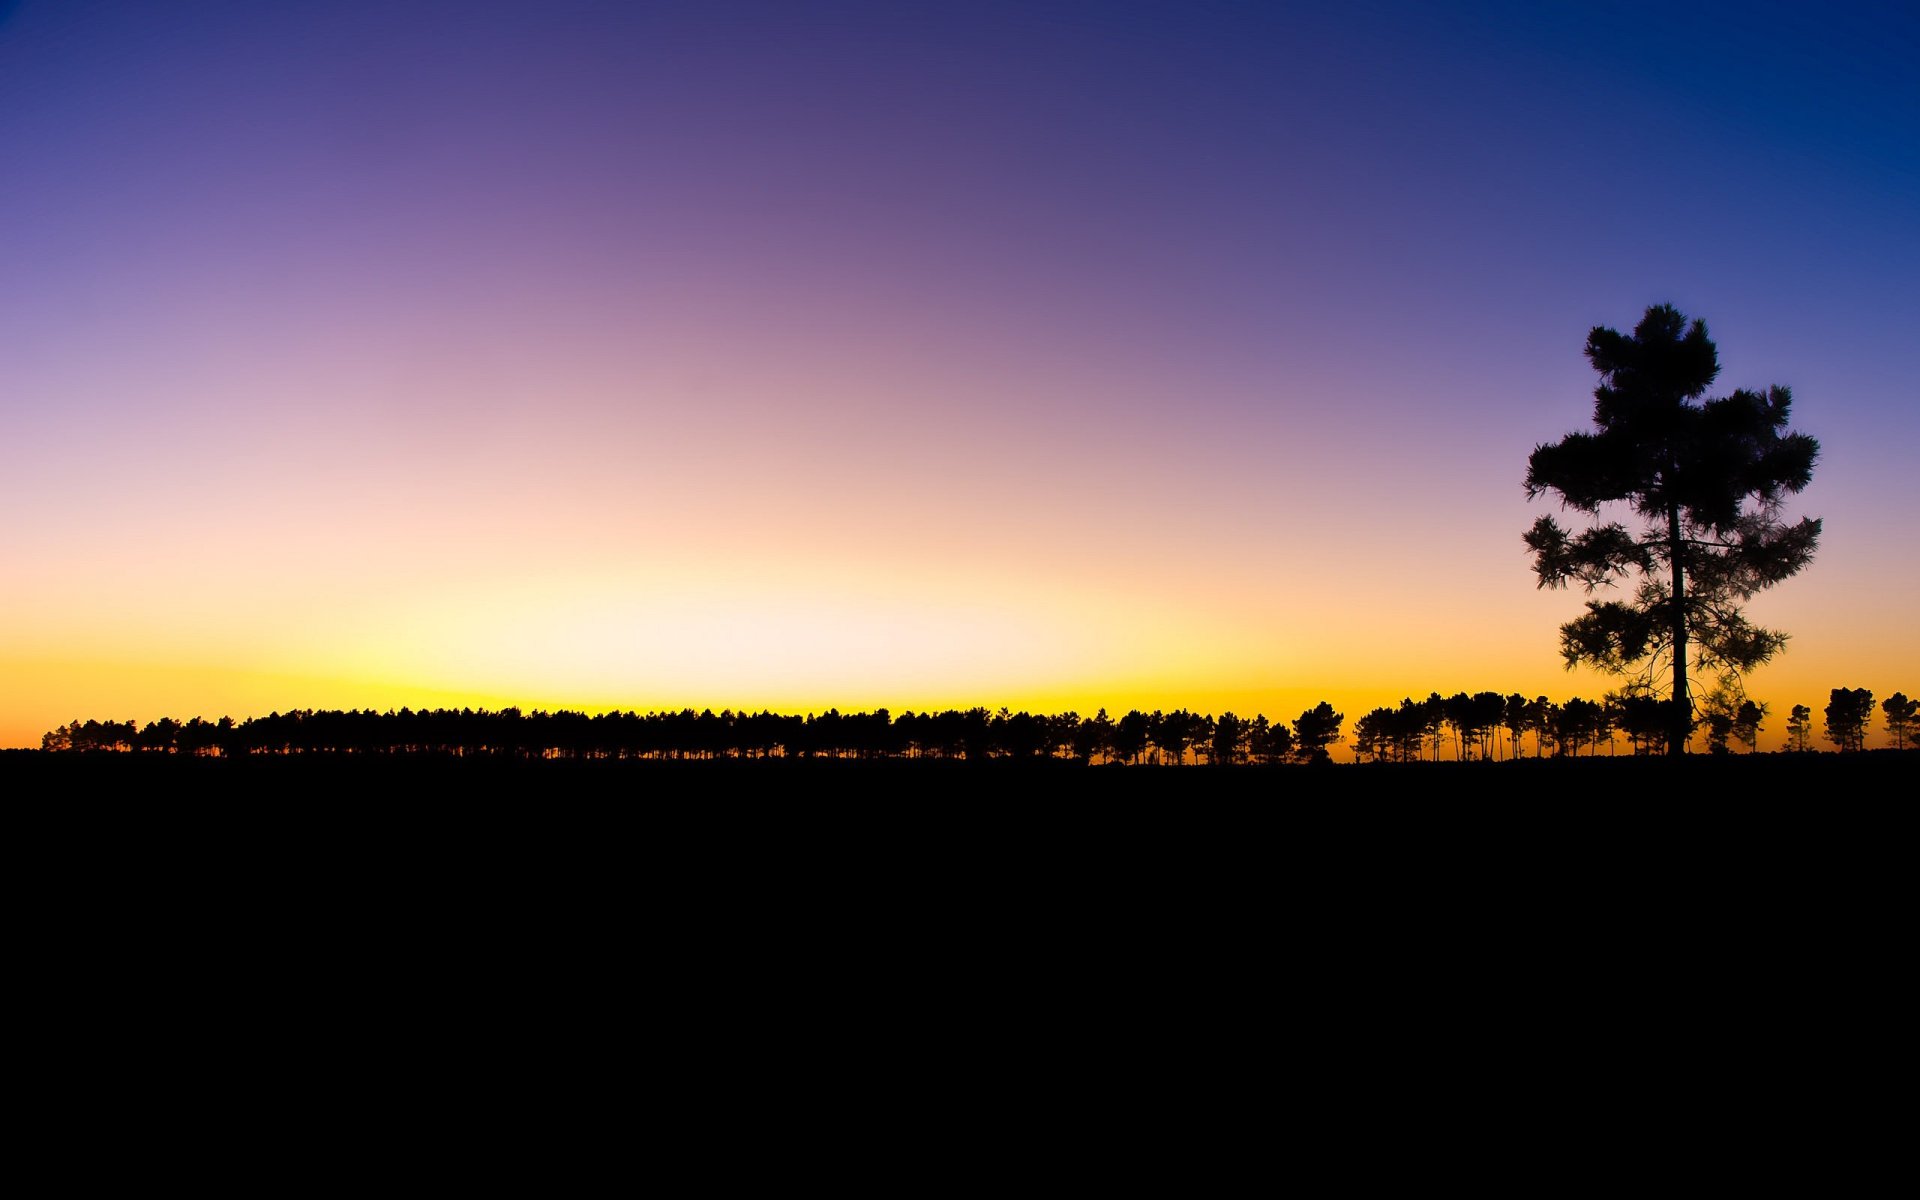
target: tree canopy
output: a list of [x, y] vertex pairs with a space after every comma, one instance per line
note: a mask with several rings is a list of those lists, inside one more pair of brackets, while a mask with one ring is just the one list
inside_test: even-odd
[[[1697, 403], [1720, 374], [1717, 350], [1701, 320], [1690, 320], [1670, 305], [1651, 306], [1631, 335], [1596, 326], [1589, 335], [1585, 354], [1602, 379], [1594, 393], [1593, 432], [1576, 432], [1532, 451], [1524, 484], [1529, 500], [1553, 493], [1570, 509], [1595, 519], [1585, 531], [1572, 532], [1542, 515], [1524, 535], [1541, 588], [1580, 583], [1588, 593], [1637, 580], [1628, 599], [1589, 600], [1584, 614], [1561, 627], [1561, 650], [1568, 667], [1585, 664], [1631, 678], [1630, 690], [1666, 699], [1667, 752], [1681, 754], [1695, 720], [1688, 681], [1689, 669], [1714, 675], [1722, 687], [1739, 694], [1740, 677], [1781, 651], [1789, 635], [1750, 624], [1740, 606], [1753, 595], [1796, 574], [1810, 562], [1822, 527], [1815, 517], [1787, 523], [1783, 504], [1809, 484], [1820, 447], [1815, 439], [1788, 429], [1792, 399], [1787, 387], [1742, 391]], [[1619, 504], [1641, 521], [1638, 531], [1603, 516]]]
[[1836, 688], [1830, 692], [1830, 700], [1824, 711], [1826, 734], [1842, 753], [1864, 750], [1866, 736], [1873, 709], [1873, 693], [1867, 689]]
[[1920, 700], [1910, 699], [1902, 692], [1897, 692], [1882, 704], [1886, 728], [1895, 749], [1904, 751], [1911, 742], [1916, 725], [1920, 725]]

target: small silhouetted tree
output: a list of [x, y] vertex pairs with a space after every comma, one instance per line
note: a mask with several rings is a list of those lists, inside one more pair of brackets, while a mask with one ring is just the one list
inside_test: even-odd
[[1715, 754], [1729, 754], [1731, 741], [1738, 741], [1752, 751], [1756, 740], [1759, 723], [1765, 712], [1765, 707], [1721, 688], [1708, 695], [1702, 706], [1709, 750]]
[[1709, 752], [1716, 755], [1725, 755], [1729, 753], [1729, 741], [1733, 728], [1733, 714], [1722, 710], [1709, 710], [1706, 715], [1707, 741]]
[[1184, 762], [1188, 747], [1193, 744], [1198, 733], [1198, 723], [1194, 715], [1185, 709], [1177, 709], [1171, 712], [1154, 714], [1159, 718], [1154, 726], [1153, 741], [1165, 757], [1170, 757], [1174, 765], [1180, 765]]
[[1339, 740], [1345, 715], [1335, 712], [1327, 702], [1322, 701], [1315, 707], [1304, 712], [1292, 722], [1294, 755], [1307, 763], [1326, 763], [1331, 761], [1327, 746]]
[[1144, 752], [1149, 740], [1150, 719], [1138, 710], [1130, 710], [1116, 724], [1112, 738], [1113, 753], [1123, 762], [1134, 764]]
[[1292, 753], [1292, 731], [1285, 723], [1271, 724], [1263, 714], [1254, 719], [1249, 736], [1249, 752], [1256, 761], [1264, 765], [1272, 765], [1285, 762]]
[[1523, 731], [1534, 734], [1534, 759], [1546, 755], [1549, 735], [1553, 729], [1553, 702], [1543, 695], [1537, 696], [1527, 701], [1523, 716]]
[[1114, 723], [1103, 706], [1093, 718], [1080, 722], [1073, 734], [1072, 745], [1073, 756], [1081, 762], [1087, 762], [1098, 756], [1103, 756], [1111, 752], [1113, 743]]
[[1596, 751], [1603, 731], [1610, 735], [1613, 720], [1607, 703], [1596, 703], [1574, 696], [1555, 709], [1553, 734], [1556, 742], [1556, 754], [1577, 755], [1583, 746]]
[[1501, 722], [1509, 736], [1510, 758], [1517, 759], [1522, 756], [1522, 738], [1528, 727], [1527, 707], [1528, 701], [1522, 694], [1514, 693], [1503, 698]]
[[1910, 699], [1902, 692], [1897, 692], [1882, 704], [1886, 728], [1895, 750], [1904, 750], [1910, 747], [1916, 726], [1920, 721], [1920, 699]]
[[1619, 725], [1633, 743], [1635, 754], [1655, 754], [1670, 753], [1670, 739], [1677, 732], [1683, 738], [1691, 735], [1694, 724], [1689, 714], [1676, 725], [1674, 713], [1677, 703], [1645, 692], [1627, 694], [1617, 697], [1616, 709], [1619, 715]]
[[1214, 762], [1214, 739], [1217, 723], [1211, 715], [1195, 713], [1191, 714], [1190, 729], [1190, 741], [1196, 762], [1203, 756], [1210, 762]]
[[1484, 760], [1493, 756], [1490, 740], [1492, 733], [1499, 725], [1505, 713], [1505, 701], [1498, 694], [1486, 692], [1470, 695], [1460, 692], [1440, 702], [1439, 708], [1443, 721], [1454, 730], [1456, 745], [1455, 760], [1466, 760], [1477, 755]]
[[1768, 713], [1768, 705], [1747, 699], [1742, 701], [1734, 716], [1732, 731], [1733, 738], [1746, 747], [1748, 753], [1753, 753], [1757, 748], [1758, 734]]
[[1811, 732], [1811, 709], [1804, 705], [1794, 705], [1791, 710], [1786, 728], [1787, 736], [1787, 748], [1792, 751], [1803, 752], [1810, 748]]
[[1870, 690], [1838, 688], [1831, 691], [1829, 704], [1824, 711], [1826, 735], [1843, 752], [1859, 751], [1864, 748], [1864, 742], [1873, 707], [1873, 697]]
[[1444, 737], [1446, 700], [1435, 690], [1425, 700], [1417, 702], [1409, 712], [1408, 717], [1410, 722], [1418, 722], [1421, 733], [1421, 742], [1431, 754], [1433, 761], [1439, 761]]
[[1079, 730], [1090, 722], [1083, 720], [1076, 711], [1040, 717], [1047, 745], [1046, 757], [1066, 757], [1074, 761], [1086, 761], [1085, 757], [1078, 753]]
[[1788, 430], [1791, 392], [1777, 385], [1763, 393], [1743, 391], [1695, 405], [1719, 374], [1717, 351], [1703, 323], [1662, 304], [1648, 309], [1631, 336], [1598, 326], [1590, 331], [1585, 354], [1602, 379], [1594, 394], [1594, 432], [1578, 432], [1532, 451], [1524, 484], [1529, 498], [1555, 493], [1567, 507], [1598, 519], [1608, 504], [1625, 504], [1643, 523], [1638, 534], [1613, 521], [1573, 534], [1543, 515], [1525, 535], [1540, 587], [1579, 582], [1588, 593], [1632, 577], [1639, 581], [1631, 600], [1588, 601], [1586, 613], [1561, 627], [1561, 648], [1568, 667], [1585, 664], [1636, 678], [1642, 691], [1663, 691], [1670, 700], [1667, 752], [1683, 754], [1691, 723], [1689, 668], [1735, 680], [1781, 650], [1788, 635], [1749, 624], [1739, 607], [1756, 593], [1798, 573], [1812, 558], [1821, 527], [1817, 518], [1785, 524], [1782, 504], [1809, 483], [1819, 447], [1813, 438]]
[[1472, 717], [1470, 697], [1463, 692], [1440, 700], [1438, 706], [1443, 727], [1452, 730], [1455, 761], [1463, 761], [1467, 756], [1467, 747], [1469, 743]]
[[1355, 725], [1353, 746], [1356, 761], [1363, 762], [1383, 760], [1389, 740], [1388, 723], [1391, 719], [1391, 711], [1385, 708], [1376, 708], [1358, 718]]
[[1497, 692], [1481, 692], [1473, 695], [1471, 699], [1472, 728], [1479, 743], [1481, 758], [1489, 760], [1498, 759], [1498, 745], [1497, 732], [1501, 725], [1505, 714], [1505, 699]]
[[1214, 722], [1211, 738], [1211, 760], [1217, 764], [1231, 765], [1241, 761], [1250, 735], [1250, 726], [1228, 710]]

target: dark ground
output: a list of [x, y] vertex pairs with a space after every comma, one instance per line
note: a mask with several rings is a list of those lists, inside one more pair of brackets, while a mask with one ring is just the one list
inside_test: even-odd
[[1847, 873], [1842, 866], [1909, 860], [1920, 752], [1697, 757], [1678, 762], [1632, 758], [1281, 768], [1161, 768], [913, 761], [522, 762], [503, 759], [260, 757], [229, 760], [136, 754], [54, 755], [0, 751], [0, 793], [16, 835], [42, 828], [72, 852], [244, 863], [331, 861], [459, 872], [492, 862], [515, 871], [567, 875], [575, 863], [603, 877], [632, 877], [631, 869], [692, 870], [696, 864], [801, 875], [832, 866], [874, 871], [1085, 873], [1135, 879], [1185, 875], [1188, 882], [1360, 875], [1388, 868], [1438, 881], [1476, 870], [1618, 875], [1639, 870]]
[[[1695, 1144], [1703, 1111], [1767, 1113], [1793, 1136], [1909, 1056], [1917, 755], [1213, 770], [824, 763], [508, 763], [466, 760], [183, 759], [0, 753], [14, 999], [30, 1009], [15, 1025], [63, 1063], [58, 1078], [89, 1104], [101, 1079], [150, 1107], [178, 1104], [177, 1081], [214, 1079], [238, 1098], [273, 1094], [288, 1080], [331, 1080], [411, 1133], [417, 1096], [458, 1094], [497, 1107], [508, 1079], [521, 1110], [587, 1096], [592, 1122], [680, 1112], [689, 1132], [732, 1127], [757, 1104], [792, 1118], [853, 1089], [872, 1128], [924, 1126], [930, 1096], [994, 1096], [980, 1114], [1054, 1141], [1063, 1108], [1110, 1102], [1158, 1129], [1211, 1096], [1207, 1127], [1264, 1145], [1283, 1101], [1331, 1131], [1371, 1128], [1399, 1105], [1421, 1126], [1452, 1113], [1497, 1143], [1574, 1135], [1569, 1104], [1592, 1103], [1608, 1115], [1554, 1171], [1610, 1156], [1615, 1129]], [[1854, 1137], [1892, 1121], [1896, 1106], [1841, 1110]], [[647, 1099], [630, 1112], [605, 1096]]]

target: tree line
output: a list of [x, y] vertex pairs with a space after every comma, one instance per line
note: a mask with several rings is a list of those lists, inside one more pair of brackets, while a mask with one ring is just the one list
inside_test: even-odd
[[[792, 715], [767, 711], [587, 712], [505, 709], [296, 710], [238, 721], [164, 718], [146, 723], [77, 719], [42, 736], [45, 751], [112, 751], [225, 756], [316, 754], [442, 754], [520, 758], [705, 759], [719, 758], [1003, 759], [1137, 765], [1323, 763], [1341, 738], [1346, 717], [1323, 701], [1288, 722], [1177, 710], [1091, 716], [968, 709], [894, 715], [888, 710]], [[1358, 762], [1494, 761], [1533, 756], [1571, 757], [1616, 752], [1622, 734], [1634, 754], [1666, 753], [1673, 720], [1670, 702], [1648, 695], [1611, 695], [1598, 702], [1575, 697], [1563, 702], [1487, 692], [1430, 697], [1374, 709], [1354, 722], [1352, 749]], [[1715, 694], [1688, 728], [1704, 727], [1711, 752], [1754, 751], [1769, 710], [1767, 705]], [[1826, 738], [1842, 751], [1863, 750], [1874, 705], [1870, 690], [1839, 688], [1825, 710]], [[1912, 745], [1920, 703], [1898, 692], [1880, 706], [1894, 749]], [[1811, 709], [1794, 705], [1786, 726], [1788, 750], [1812, 750]]]

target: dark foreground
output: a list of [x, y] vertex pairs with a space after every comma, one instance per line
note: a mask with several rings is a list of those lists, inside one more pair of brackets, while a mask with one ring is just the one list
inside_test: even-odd
[[230, 760], [121, 753], [55, 755], [0, 751], [0, 790], [15, 828], [36, 824], [143, 855], [163, 846], [177, 858], [403, 860], [412, 855], [421, 870], [461, 870], [486, 858], [520, 873], [585, 865], [613, 876], [642, 864], [669, 871], [709, 857], [715, 865], [759, 861], [772, 873], [826, 866], [936, 871], [975, 862], [985, 871], [1025, 858], [1036, 871], [1051, 857], [1061, 871], [1278, 878], [1397, 862], [1413, 874], [1450, 875], [1476, 866], [1503, 871], [1691, 861], [1699, 870], [1827, 870], [1833, 863], [1909, 856], [1920, 752], [1719, 758], [1526, 760], [1512, 763], [1220, 768], [1082, 767], [1061, 763], [882, 761], [522, 761], [489, 758], [266, 756]]
[[1409, 953], [1445, 976], [1455, 955], [1497, 944], [1523, 974], [1536, 957], [1563, 972], [1590, 960], [1691, 971], [1724, 955], [1789, 947], [1795, 959], [1897, 962], [1895, 926], [1913, 906], [1918, 755], [1868, 754], [1302, 768], [1122, 768], [917, 762], [521, 762], [467, 759], [188, 758], [0, 753], [9, 849], [42, 911], [103, 929], [161, 919], [186, 937], [216, 929], [270, 949], [349, 927], [370, 946], [409, 955], [491, 938], [632, 962], [668, 945], [695, 956], [773, 953], [804, 974], [815, 956], [858, 943], [877, 965], [964, 938], [961, 954], [1069, 956], [1090, 944], [1154, 946], [1153, 955], [1228, 955], [1265, 971], [1303, 950], [1367, 957], [1369, 972]]
[[14, 963], [47, 1028], [83, 1028], [61, 1047], [103, 1046], [114, 1070], [160, 1055], [153, 1079], [200, 1078], [211, 1046], [302, 1077], [340, 1070], [372, 1104], [412, 1105], [412, 1085], [384, 1094], [395, 1065], [491, 1099], [505, 1076], [577, 1069], [711, 1115], [749, 1100], [800, 1114], [849, 1080], [900, 1121], [923, 1119], [917, 1095], [979, 1086], [1052, 1140], [1062, 1085], [1145, 1105], [1156, 1129], [1194, 1096], [1238, 1098], [1242, 1088], [1296, 1094], [1339, 1124], [1391, 1100], [1430, 1120], [1491, 1080], [1525, 1119], [1567, 1128], [1564, 1094], [1630, 1095], [1632, 1119], [1696, 1136], [1697, 1078], [1759, 1098], [1848, 1095], [1828, 1064], [1879, 1063], [1908, 1010], [1916, 756], [1209, 770], [898, 763], [518, 763], [477, 760], [185, 759], [0, 754], [0, 790], [16, 901]]

